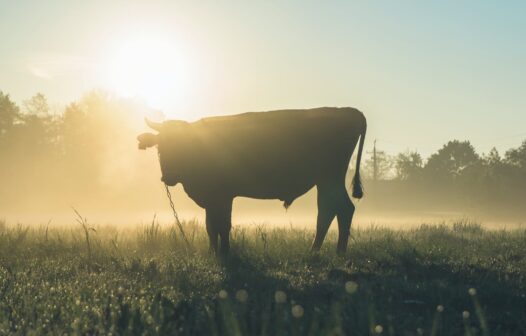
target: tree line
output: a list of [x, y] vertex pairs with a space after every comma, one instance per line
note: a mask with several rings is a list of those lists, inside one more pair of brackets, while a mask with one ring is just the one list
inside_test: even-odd
[[[154, 112], [136, 100], [118, 98], [102, 91], [93, 91], [64, 107], [54, 111], [43, 94], [37, 94], [17, 105], [8, 94], [0, 91], [0, 209], [12, 206], [23, 208], [32, 204], [59, 204], [63, 206], [72, 199], [94, 202], [118, 195], [128, 195], [144, 189], [148, 183], [141, 179], [148, 174], [133, 174], [144, 169], [158, 170], [157, 163], [137, 151], [135, 137], [143, 125], [142, 116]], [[516, 148], [511, 148], [502, 155], [494, 148], [487, 154], [478, 154], [469, 141], [451, 140], [425, 160], [417, 151], [409, 151], [390, 156], [378, 151], [374, 161], [370, 156], [364, 163], [365, 186], [368, 196], [363, 203], [385, 209], [418, 209], [457, 210], [477, 208], [491, 212], [512, 213], [525, 213], [523, 205], [526, 196], [526, 141]]]
[[[407, 151], [391, 157], [382, 152], [374, 159], [370, 156], [365, 162], [365, 175], [374, 193], [373, 198], [376, 205], [387, 209], [402, 208], [423, 209], [440, 211], [465, 211], [476, 210], [480, 214], [506, 215], [513, 216], [526, 213], [523, 205], [526, 198], [526, 140], [516, 148], [511, 148], [501, 155], [495, 147], [486, 154], [479, 154], [469, 141], [450, 140], [425, 160], [417, 151]], [[376, 175], [376, 180], [372, 177]]]
[[9, 95], [0, 91], [0, 210], [13, 209], [20, 210], [51, 206], [68, 207], [77, 201], [87, 203], [116, 198], [119, 193], [127, 194], [133, 186], [130, 180], [133, 176], [133, 172], [146, 162], [135, 161], [137, 125], [142, 124], [142, 115], [152, 112], [140, 102], [129, 99], [121, 99], [101, 91], [93, 91], [62, 108], [53, 110], [45, 96], [39, 93], [17, 105]]

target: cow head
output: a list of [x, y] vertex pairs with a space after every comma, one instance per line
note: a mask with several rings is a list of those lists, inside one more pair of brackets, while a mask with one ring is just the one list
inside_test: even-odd
[[183, 122], [175, 121], [170, 121], [162, 123], [157, 123], [146, 119], [145, 121], [148, 126], [157, 132], [156, 134], [152, 133], [142, 133], [137, 137], [139, 149], [144, 150], [151, 147], [157, 146], [161, 169], [162, 176], [161, 180], [165, 183], [170, 186], [177, 184], [177, 179], [175, 166], [177, 162], [177, 137], [179, 125], [187, 123]]
[[[159, 144], [159, 134], [147, 133], [141, 133], [137, 138], [138, 142], [139, 140], [138, 148], [142, 150], [155, 146]], [[161, 132], [163, 125], [162, 123], [156, 123], [151, 121], [147, 119], [145, 119], [146, 124], [152, 129], [158, 131], [156, 132]]]

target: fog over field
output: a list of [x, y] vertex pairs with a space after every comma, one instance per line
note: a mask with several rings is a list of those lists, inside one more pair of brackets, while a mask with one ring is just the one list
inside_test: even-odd
[[[0, 30], [3, 38], [0, 67], [0, 217], [11, 223], [68, 223], [74, 207], [94, 221], [126, 224], [147, 221], [155, 214], [166, 224], [171, 220], [155, 150], [137, 151], [136, 135], [148, 130], [143, 117], [156, 121], [175, 119], [194, 121], [209, 116], [293, 108], [312, 108], [324, 106], [353, 106], [364, 113], [368, 124], [362, 173], [366, 197], [357, 203], [356, 225], [394, 225], [402, 228], [426, 221], [441, 222], [465, 217], [493, 226], [520, 226], [525, 219], [526, 161], [526, 97], [523, 93], [525, 58], [523, 3], [443, 3], [386, 2], [380, 3], [338, 2], [327, 7], [319, 3], [241, 3], [237, 1], [196, 3], [159, 0], [149, 2], [95, 1], [79, 5], [58, 0], [49, 2], [0, 3]], [[311, 191], [285, 211], [277, 201], [235, 200], [234, 223], [314, 225], [316, 192]], [[203, 213], [177, 187], [173, 190], [176, 207], [182, 217], [203, 219]], [[349, 187], [354, 168], [352, 163], [347, 178]]]
[[[136, 100], [119, 98], [102, 91], [92, 91], [64, 107], [51, 108], [45, 96], [38, 94], [20, 103], [14, 102], [5, 92], [0, 95], [0, 107], [2, 114], [0, 185], [0, 215], [9, 223], [41, 224], [47, 222], [64, 225], [72, 222], [74, 207], [93, 222], [126, 225], [149, 222], [155, 213], [162, 223], [170, 224], [173, 220], [163, 184], [156, 150], [138, 151], [136, 136], [148, 128], [142, 119], [144, 115], [160, 120], [164, 115]], [[354, 225], [361, 227], [372, 225], [396, 228], [410, 228], [423, 223], [446, 223], [461, 219], [473, 220], [493, 228], [521, 228], [525, 217], [522, 201], [524, 197], [526, 142], [501, 154], [494, 150], [489, 153], [477, 153], [470, 141], [453, 140], [426, 158], [415, 151], [388, 153], [377, 148], [376, 160], [370, 141], [362, 164], [365, 198], [355, 201], [357, 208]], [[316, 218], [316, 187], [296, 200], [288, 210], [277, 200], [255, 200], [239, 197], [234, 201], [233, 224], [293, 225], [299, 227], [314, 227]], [[183, 219], [204, 221], [204, 211], [195, 204], [179, 185], [172, 188], [176, 210]], [[351, 185], [355, 153], [347, 175], [347, 186]]]

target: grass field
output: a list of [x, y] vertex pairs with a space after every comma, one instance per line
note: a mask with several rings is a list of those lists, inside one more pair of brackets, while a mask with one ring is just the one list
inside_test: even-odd
[[451, 225], [426, 225], [407, 231], [396, 231], [372, 227], [353, 231], [346, 258], [335, 256], [336, 232], [331, 231], [320, 254], [308, 253], [314, 231], [260, 226], [240, 226], [233, 229], [231, 258], [220, 263], [208, 253], [208, 240], [202, 224], [185, 222], [185, 229], [191, 242], [191, 249], [186, 248], [173, 227], [154, 224], [125, 228], [73, 224], [69, 227], [28, 227], [0, 223], [0, 334], [66, 334], [163, 335], [170, 334], [193, 335], [438, 335], [526, 335], [526, 230], [486, 231], [480, 225], [462, 222]]

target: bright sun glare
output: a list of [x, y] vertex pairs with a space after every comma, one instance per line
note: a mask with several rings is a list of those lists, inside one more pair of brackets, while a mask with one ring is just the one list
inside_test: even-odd
[[142, 36], [129, 39], [116, 44], [108, 62], [106, 74], [109, 87], [117, 93], [126, 97], [139, 97], [143, 99], [154, 108], [165, 108], [176, 103], [184, 95], [186, 87], [189, 83], [186, 71], [186, 64], [182, 58], [182, 54], [173, 41], [154, 36]]

